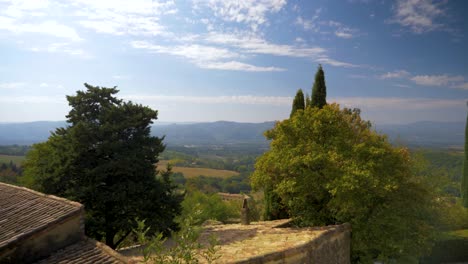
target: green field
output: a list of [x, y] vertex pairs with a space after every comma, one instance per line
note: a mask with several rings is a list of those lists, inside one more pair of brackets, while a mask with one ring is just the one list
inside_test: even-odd
[[6, 155], [0, 154], [0, 163], [9, 163], [11, 161], [16, 164], [19, 165], [24, 161], [25, 157], [26, 156], [18, 156]]
[[[203, 175], [209, 177], [226, 178], [234, 176], [239, 175], [239, 173], [235, 171], [226, 170], [222, 170], [206, 168], [179, 167], [175, 166], [172, 169], [173, 172], [178, 172], [183, 173], [184, 177], [187, 178], [191, 178]], [[165, 169], [166, 166], [168, 162], [167, 160], [161, 160], [158, 164], [158, 169]]]

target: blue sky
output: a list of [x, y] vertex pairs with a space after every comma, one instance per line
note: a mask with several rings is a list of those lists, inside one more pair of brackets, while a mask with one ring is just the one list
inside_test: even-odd
[[318, 64], [322, 64], [326, 75], [328, 102], [337, 102], [344, 106], [361, 108], [363, 117], [377, 124], [406, 123], [421, 121], [465, 121], [468, 90], [468, 59], [467, 48], [468, 19], [466, 19], [467, 1], [395, 0], [288, 1], [284, 0], [235, 1], [231, 0], [188, 0], [182, 1], [148, 0], [0, 0], [0, 122], [17, 122], [47, 120], [64, 120], [69, 109], [65, 97], [83, 89], [83, 83], [107, 87], [118, 86], [120, 97], [158, 109], [160, 121], [190, 122], [223, 120], [249, 122], [280, 120], [288, 117], [295, 92], [300, 88], [309, 94]]

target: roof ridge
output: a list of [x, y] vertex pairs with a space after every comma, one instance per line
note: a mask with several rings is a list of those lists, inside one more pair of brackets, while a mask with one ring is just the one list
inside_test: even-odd
[[51, 199], [65, 204], [74, 206], [78, 208], [80, 208], [84, 207], [81, 203], [73, 201], [63, 198], [53, 195], [43, 193], [24, 187], [13, 185], [1, 182], [0, 181], [0, 185], [3, 185], [8, 187], [13, 188], [31, 193], [41, 197]]

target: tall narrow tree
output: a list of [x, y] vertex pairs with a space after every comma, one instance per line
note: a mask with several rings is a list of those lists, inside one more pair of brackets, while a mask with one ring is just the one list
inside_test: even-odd
[[463, 173], [462, 180], [461, 191], [463, 202], [464, 207], [468, 208], [468, 115], [467, 118], [465, 130], [465, 147], [464, 152], [465, 150], [464, 159]]
[[326, 86], [325, 81], [324, 72], [321, 65], [319, 65], [319, 67], [316, 73], [315, 78], [314, 84], [312, 90], [312, 94], [311, 105], [314, 107], [322, 108], [327, 104], [326, 101]]
[[306, 93], [305, 100], [305, 106], [306, 108], [311, 106], [311, 96], [310, 98], [309, 94]]
[[305, 109], [305, 105], [304, 96], [302, 89], [299, 89], [297, 92], [295, 97], [293, 101], [292, 110], [290, 116], [292, 116], [296, 111], [300, 109], [304, 110]]

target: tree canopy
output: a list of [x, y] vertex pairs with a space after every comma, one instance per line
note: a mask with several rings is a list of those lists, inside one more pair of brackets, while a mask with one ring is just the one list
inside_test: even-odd
[[292, 108], [290, 116], [291, 116], [298, 110], [304, 110], [305, 108], [305, 104], [304, 95], [302, 89], [299, 89], [297, 92], [293, 101]]
[[326, 90], [325, 77], [323, 69], [321, 65], [319, 65], [318, 69], [315, 75], [315, 78], [312, 90], [311, 103], [312, 106], [315, 107], [322, 108], [327, 104], [326, 99]]
[[428, 221], [433, 214], [433, 200], [429, 189], [413, 174], [408, 151], [404, 148], [392, 147], [385, 136], [380, 135], [371, 129], [370, 123], [361, 119], [359, 110], [340, 109], [336, 103], [322, 107], [308, 107], [303, 111], [299, 111], [289, 119], [277, 123], [274, 128], [265, 133], [266, 137], [271, 140], [270, 149], [257, 160], [256, 169], [251, 179], [254, 188], [268, 190], [279, 196], [290, 214], [299, 225], [327, 225], [348, 222], [352, 224], [353, 231], [352, 254], [353, 262], [369, 263], [377, 259], [399, 259], [410, 256], [417, 256], [429, 248], [434, 229]]
[[174, 216], [180, 212], [180, 204], [182, 197], [174, 193], [174, 187], [169, 180], [170, 171], [157, 173], [155, 166], [159, 153], [163, 151], [162, 138], [150, 136], [150, 125], [157, 116], [157, 111], [141, 105], [119, 99], [115, 96], [119, 91], [115, 88], [96, 87], [86, 84], [86, 91], [77, 91], [76, 95], [67, 97], [71, 109], [67, 117], [68, 126], [54, 131], [46, 142], [35, 144], [27, 155], [24, 165], [24, 182], [30, 187], [42, 192], [58, 195], [84, 204], [86, 209], [86, 233], [98, 240], [104, 240], [108, 246], [115, 248], [131, 231], [135, 224], [135, 218], [144, 219], [154, 232], [161, 232], [177, 228], [173, 221]]

